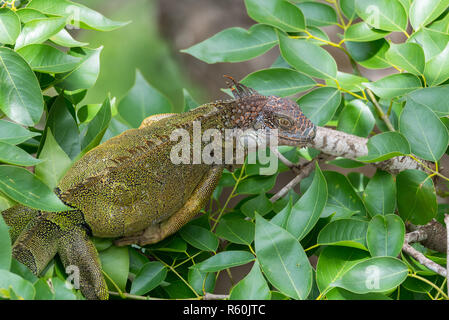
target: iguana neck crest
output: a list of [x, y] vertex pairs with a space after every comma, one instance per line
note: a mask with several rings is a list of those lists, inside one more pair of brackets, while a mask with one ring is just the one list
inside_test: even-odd
[[236, 128], [246, 130], [246, 129], [263, 130], [277, 129], [279, 133], [280, 142], [289, 145], [304, 145], [311, 141], [315, 136], [316, 132], [316, 127], [302, 112], [297, 104], [292, 100], [275, 96], [265, 96], [250, 88], [234, 80], [233, 78], [227, 76], [233, 83], [227, 83], [235, 99], [231, 100], [213, 103], [219, 110], [218, 114], [224, 128], [231, 129]]

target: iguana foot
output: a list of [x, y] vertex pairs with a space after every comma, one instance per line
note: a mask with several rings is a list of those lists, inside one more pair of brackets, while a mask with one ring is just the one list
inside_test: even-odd
[[161, 230], [160, 224], [156, 224], [150, 226], [146, 229], [140, 234], [135, 236], [129, 236], [118, 239], [114, 241], [115, 245], [119, 246], [123, 246], [127, 245], [136, 244], [140, 246], [156, 243], [163, 239], [163, 236]]

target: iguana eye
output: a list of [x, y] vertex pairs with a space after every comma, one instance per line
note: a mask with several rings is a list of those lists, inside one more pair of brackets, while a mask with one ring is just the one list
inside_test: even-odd
[[289, 119], [285, 118], [278, 118], [278, 122], [280, 126], [286, 128], [290, 128], [292, 125], [291, 121]]

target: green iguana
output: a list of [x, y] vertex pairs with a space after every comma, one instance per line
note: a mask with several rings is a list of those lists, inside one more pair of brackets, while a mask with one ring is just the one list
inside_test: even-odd
[[141, 246], [157, 242], [174, 233], [195, 216], [209, 199], [221, 176], [225, 164], [173, 164], [170, 158], [171, 149], [177, 142], [170, 139], [171, 131], [181, 128], [192, 134], [193, 121], [200, 121], [202, 131], [209, 129], [278, 129], [279, 145], [303, 146], [315, 137], [316, 127], [301, 111], [296, 103], [290, 100], [274, 96], [264, 96], [230, 78], [234, 82], [230, 86], [235, 99], [205, 104], [185, 113], [158, 115], [147, 118], [138, 129], [131, 129], [105, 142], [88, 152], [69, 169], [55, 190], [61, 200], [74, 210], [63, 212], [42, 212], [19, 204], [1, 213], [10, 228], [14, 258], [28, 267], [38, 276], [57, 253], [60, 257], [65, 267], [73, 265], [78, 267], [80, 272], [80, 290], [87, 299], [108, 299], [108, 290], [102, 274], [98, 253], [89, 236], [117, 238], [116, 245], [137, 244]]

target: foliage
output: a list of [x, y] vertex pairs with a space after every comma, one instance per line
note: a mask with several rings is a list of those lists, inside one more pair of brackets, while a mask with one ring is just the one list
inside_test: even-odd
[[[337, 165], [352, 169], [399, 155], [436, 162], [431, 174], [409, 169], [395, 176], [380, 170], [371, 178], [359, 173], [342, 174], [335, 171], [322, 171], [317, 164], [313, 174], [301, 182], [301, 193], [292, 192], [272, 204], [269, 200], [278, 175], [287, 168], [282, 164], [273, 176], [258, 176], [259, 164], [247, 164], [233, 172], [225, 171], [204, 215], [190, 222], [176, 234], [156, 244], [143, 247], [115, 247], [110, 239], [95, 239], [110, 291], [123, 298], [199, 298], [207, 292], [213, 292], [217, 276], [235, 266], [253, 263], [251, 271], [230, 290], [230, 299], [410, 299], [435, 299], [445, 296], [445, 280], [406, 255], [398, 256], [404, 240], [404, 223], [425, 224], [442, 212], [431, 177], [447, 178], [440, 173], [438, 163], [447, 152], [449, 104], [446, 99], [449, 88], [449, 3], [444, 0], [415, 1], [401, 0], [327, 0], [328, 4], [312, 1], [244, 0], [248, 15], [257, 23], [247, 30], [236, 28], [227, 29], [183, 51], [207, 63], [248, 61], [276, 47], [281, 53], [273, 65], [250, 74], [241, 81], [264, 94], [284, 96], [302, 95], [296, 99], [306, 115], [318, 125], [334, 126], [339, 130], [368, 138], [369, 154], [358, 161], [333, 161]], [[108, 32], [125, 24], [108, 19], [89, 8], [63, 0], [33, 0], [17, 9], [9, 1], [0, 11], [0, 115], [12, 121], [0, 120], [0, 174], [0, 210], [17, 202], [44, 210], [61, 210], [65, 208], [51, 190], [73, 161], [103, 141], [139, 124], [148, 115], [173, 111], [171, 103], [137, 72], [135, 84], [120, 101], [108, 96], [101, 105], [80, 105], [81, 101], [98, 77], [101, 48], [91, 48], [73, 38], [64, 27], [76, 23], [82, 28]], [[65, 274], [57, 257], [38, 279], [11, 257], [11, 246], [4, 222], [0, 217], [0, 297], [14, 299], [81, 299], [80, 292], [64, 287]], [[279, 147], [280, 153], [295, 163], [302, 157], [310, 160], [317, 156], [316, 150]], [[353, 67], [353, 73], [343, 73], [325, 46], [337, 47], [346, 54]], [[394, 73], [374, 81], [360, 74], [359, 66], [370, 69], [394, 68]], [[323, 26], [334, 26], [339, 29], [340, 42], [331, 42]], [[416, 245], [416, 249], [438, 262], [445, 260], [431, 250]], [[198, 105], [185, 89], [185, 111]], [[405, 42], [392, 43], [390, 33], [402, 33]], [[66, 10], [69, 5], [79, 8], [78, 22]], [[240, 202], [233, 208], [229, 208], [229, 201], [239, 196]], [[224, 203], [219, 201], [227, 188], [232, 190]], [[318, 256], [318, 264], [313, 267], [307, 257]], [[35, 166], [33, 175], [24, 166]], [[67, 50], [55, 49], [54, 43]]]

